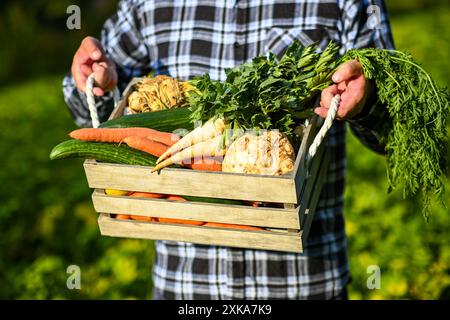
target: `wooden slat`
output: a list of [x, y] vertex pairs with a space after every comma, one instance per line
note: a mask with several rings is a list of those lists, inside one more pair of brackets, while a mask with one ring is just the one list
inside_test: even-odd
[[[308, 150], [316, 135], [320, 128], [321, 121], [319, 117], [314, 116], [311, 121], [310, 125], [306, 127], [305, 131], [300, 148], [298, 152], [298, 156], [296, 160], [294, 172], [295, 187], [296, 191], [297, 199], [302, 199], [302, 195], [305, 185], [305, 181], [307, 172], [306, 167], [306, 158]], [[321, 161], [319, 160], [321, 155], [317, 154], [313, 159]]]
[[264, 208], [257, 208], [249, 206], [237, 205], [230, 205], [210, 203], [170, 201], [162, 199], [139, 198], [123, 196], [109, 196], [100, 190], [95, 190], [92, 196], [94, 207], [97, 212], [104, 212], [118, 214], [128, 214], [155, 217], [182, 219], [212, 222], [228, 223], [255, 226], [279, 228], [292, 229], [300, 229], [300, 225], [298, 217], [298, 207], [290, 209]]
[[300, 206], [299, 215], [299, 219], [302, 224], [305, 218], [304, 214], [310, 208], [311, 204], [311, 199], [314, 194], [319, 193], [320, 195], [321, 189], [322, 184], [317, 184], [318, 187], [316, 189], [316, 183], [319, 176], [320, 170], [322, 170], [322, 163], [325, 151], [325, 146], [321, 145], [318, 150], [313, 162], [309, 170], [305, 170], [307, 177], [305, 177], [306, 182], [303, 188], [302, 198], [302, 202]]
[[279, 177], [217, 172], [205, 172], [193, 170], [166, 168], [159, 173], [151, 173], [150, 167], [102, 163], [91, 160], [85, 160], [84, 165], [89, 187], [103, 189], [113, 189], [183, 195], [230, 199], [286, 203], [298, 203], [294, 187], [294, 181], [292, 177]]
[[302, 218], [301, 222], [303, 226], [303, 233], [302, 240], [304, 244], [307, 241], [312, 222], [315, 214], [316, 208], [323, 185], [325, 181], [331, 156], [329, 151], [325, 150], [323, 155], [322, 160], [320, 164], [320, 171], [316, 172], [317, 178], [313, 187], [311, 191], [308, 191], [311, 195], [307, 206], [300, 206], [300, 210]]
[[111, 120], [119, 117], [123, 115], [124, 110], [126, 106], [126, 100], [121, 100], [117, 106], [113, 111], [108, 119], [109, 120]]
[[118, 220], [111, 218], [105, 214], [101, 214], [98, 219], [101, 234], [106, 236], [158, 240], [166, 240], [188, 242], [201, 244], [218, 245], [247, 248], [293, 252], [302, 252], [302, 247], [300, 233], [295, 234], [269, 231], [255, 231], [237, 230], [197, 226], [189, 226], [148, 222], [144, 222], [129, 220]]

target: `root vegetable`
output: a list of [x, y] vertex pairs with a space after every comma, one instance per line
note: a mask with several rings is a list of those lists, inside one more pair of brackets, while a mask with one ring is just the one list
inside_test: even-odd
[[121, 143], [125, 138], [133, 136], [149, 138], [154, 141], [156, 141], [164, 144], [170, 146], [181, 140], [179, 136], [171, 133], [163, 132], [148, 128], [134, 127], [129, 128], [86, 128], [74, 130], [69, 134], [73, 139], [87, 141], [105, 142], [116, 143]]
[[186, 160], [189, 159], [201, 157], [208, 157], [223, 156], [227, 150], [224, 146], [223, 136], [219, 135], [211, 139], [194, 144], [173, 155], [173, 156], [161, 162], [155, 166], [152, 170], [152, 172], [158, 171], [167, 166], [178, 163], [182, 164], [181, 163]]
[[226, 124], [222, 118], [218, 118], [216, 119], [211, 119], [202, 126], [195, 129], [189, 133], [176, 143], [169, 148], [157, 161], [157, 164], [164, 160], [182, 150], [190, 147], [201, 142], [205, 141], [223, 134]]

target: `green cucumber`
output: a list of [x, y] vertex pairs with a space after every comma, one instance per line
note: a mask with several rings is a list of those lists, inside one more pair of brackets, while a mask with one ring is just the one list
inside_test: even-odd
[[187, 200], [190, 201], [194, 202], [198, 202], [215, 203], [220, 204], [239, 205], [243, 205], [243, 202], [238, 200], [225, 199], [215, 198], [202, 197], [190, 196], [186, 196], [184, 195], [180, 197], [182, 197]]
[[[154, 166], [156, 162], [156, 157], [129, 147], [124, 144], [119, 145], [117, 144], [97, 142], [91, 142], [75, 140], [67, 140], [54, 147], [50, 154], [50, 159], [54, 160], [76, 158], [93, 159], [110, 163], [149, 166]], [[183, 196], [182, 197], [189, 201], [196, 202], [216, 203], [220, 204], [243, 205], [242, 201], [234, 200], [213, 198], [190, 196]]]
[[90, 142], [75, 140], [69, 140], [61, 143], [54, 147], [50, 154], [50, 159], [52, 160], [74, 158], [96, 159], [97, 160], [112, 163], [136, 165], [149, 166], [154, 166], [156, 162], [156, 157], [140, 151], [131, 148], [124, 144], [120, 145], [116, 144], [96, 142]]
[[188, 108], [175, 108], [158, 111], [138, 114], [127, 115], [105, 122], [100, 125], [101, 128], [116, 128], [139, 127], [144, 127], [166, 132], [172, 132], [177, 129], [183, 129], [192, 130], [194, 127], [189, 118], [191, 113]]

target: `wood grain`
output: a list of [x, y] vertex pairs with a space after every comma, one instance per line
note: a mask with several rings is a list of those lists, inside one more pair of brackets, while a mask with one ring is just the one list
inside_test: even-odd
[[85, 160], [84, 165], [89, 187], [103, 189], [112, 189], [147, 192], [208, 197], [216, 198], [285, 203], [297, 203], [293, 177], [279, 177], [230, 173], [200, 171], [184, 169], [166, 168], [159, 173], [151, 173], [150, 167], [105, 163], [101, 163], [90, 160]]
[[235, 230], [231, 229], [180, 225], [161, 223], [145, 222], [129, 220], [118, 220], [111, 218], [105, 214], [101, 214], [98, 219], [101, 234], [106, 236], [143, 239], [180, 241], [193, 243], [257, 249], [271, 250], [293, 252], [302, 252], [302, 247], [300, 233], [295, 234], [269, 231], [257, 231]]
[[299, 207], [290, 209], [255, 207], [239, 205], [230, 205], [210, 203], [170, 201], [163, 199], [139, 198], [124, 196], [109, 196], [100, 190], [95, 190], [92, 196], [94, 207], [97, 212], [104, 212], [118, 214], [126, 214], [179, 219], [237, 224], [266, 227], [293, 229], [300, 229], [300, 224], [298, 218], [298, 213]]

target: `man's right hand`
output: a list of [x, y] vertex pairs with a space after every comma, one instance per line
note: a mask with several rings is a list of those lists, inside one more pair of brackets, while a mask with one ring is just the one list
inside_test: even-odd
[[117, 83], [117, 74], [115, 64], [111, 59], [107, 57], [100, 42], [96, 39], [92, 37], [85, 37], [74, 56], [71, 69], [72, 75], [78, 89], [85, 92], [86, 86], [86, 81], [89, 75], [94, 72], [95, 84], [93, 91], [94, 95], [98, 96], [102, 96], [107, 92], [113, 89]]

